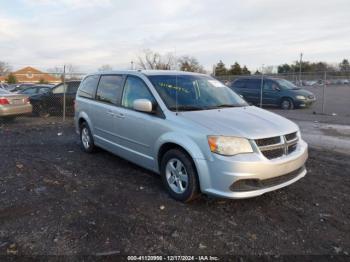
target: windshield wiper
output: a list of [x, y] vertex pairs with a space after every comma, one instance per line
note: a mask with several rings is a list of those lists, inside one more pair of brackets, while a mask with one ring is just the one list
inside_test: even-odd
[[227, 108], [236, 107], [240, 107], [238, 105], [228, 104], [221, 104], [219, 105], [210, 107], [210, 109], [221, 108]]
[[192, 111], [205, 110], [206, 108], [194, 106], [187, 105], [185, 106], [179, 106], [176, 108], [175, 106], [168, 108], [171, 110], [186, 111]]

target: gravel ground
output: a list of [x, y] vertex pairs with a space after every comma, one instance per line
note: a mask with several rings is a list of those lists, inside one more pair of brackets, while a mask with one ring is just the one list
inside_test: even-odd
[[71, 121], [61, 125], [53, 119], [24, 118], [13, 123], [0, 125], [0, 254], [48, 255], [95, 254], [127, 254], [131, 255], [180, 254], [190, 255], [208, 254], [223, 255], [228, 254], [283, 255], [290, 254], [349, 255], [350, 251], [350, 189], [350, 165], [348, 156], [336, 153], [311, 149], [307, 166], [309, 173], [305, 178], [286, 188], [256, 198], [244, 200], [228, 200], [203, 197], [187, 205], [171, 199], [163, 189], [159, 176], [101, 150], [91, 156], [81, 152]]

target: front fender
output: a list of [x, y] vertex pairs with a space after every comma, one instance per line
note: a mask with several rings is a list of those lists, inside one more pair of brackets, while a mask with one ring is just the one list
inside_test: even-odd
[[161, 146], [167, 143], [172, 143], [176, 144], [185, 149], [190, 156], [194, 159], [205, 159], [205, 157], [198, 145], [189, 137], [183, 134], [176, 133], [174, 132], [169, 132], [171, 133], [166, 133], [159, 137], [155, 144], [154, 148], [155, 152], [155, 156], [156, 154], [158, 159], [159, 150]]
[[[187, 151], [187, 153], [191, 156], [196, 167], [200, 185], [201, 189], [209, 188], [207, 186], [211, 184], [211, 179], [207, 163], [207, 161], [211, 161], [205, 156], [205, 152], [202, 151], [195, 141], [189, 137], [183, 134], [179, 134], [174, 132], [170, 132], [163, 135], [159, 138], [155, 144], [154, 151], [155, 149], [155, 155], [157, 155], [157, 160], [159, 157], [159, 150], [161, 146], [167, 143], [173, 143], [178, 145]], [[157, 171], [160, 172], [160, 170]]]

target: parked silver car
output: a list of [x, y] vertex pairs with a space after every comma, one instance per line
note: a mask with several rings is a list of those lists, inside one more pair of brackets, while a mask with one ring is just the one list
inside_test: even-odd
[[85, 152], [93, 152], [96, 145], [139, 165], [160, 174], [164, 184], [170, 195], [177, 200], [186, 201], [192, 200], [202, 193], [229, 198], [249, 198], [290, 185], [306, 175], [304, 164], [308, 156], [307, 145], [301, 138], [298, 126], [281, 116], [247, 104], [241, 97], [220, 82], [206, 75], [174, 71], [119, 71], [113, 72], [92, 74], [85, 77], [81, 84], [77, 93], [75, 107], [75, 117], [76, 131], [80, 136], [82, 148]]
[[16, 117], [22, 115], [30, 114], [32, 111], [32, 106], [30, 103], [28, 96], [20, 94], [16, 94], [10, 93], [10, 92], [3, 89], [0, 89], [0, 118], [10, 119], [14, 119]]

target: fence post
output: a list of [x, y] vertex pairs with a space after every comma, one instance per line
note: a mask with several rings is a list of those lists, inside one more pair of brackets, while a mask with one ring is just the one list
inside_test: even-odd
[[66, 91], [65, 76], [65, 70], [66, 66], [64, 64], [63, 73], [63, 85], [64, 89], [63, 94], [63, 122], [65, 122], [66, 114]]
[[324, 79], [323, 90], [322, 105], [322, 114], [326, 113], [325, 112], [325, 92], [327, 77], [327, 71], [325, 71], [324, 74]]
[[262, 109], [262, 105], [263, 91], [263, 85], [264, 77], [264, 73], [263, 71], [261, 77], [261, 81], [260, 96], [260, 106]]

